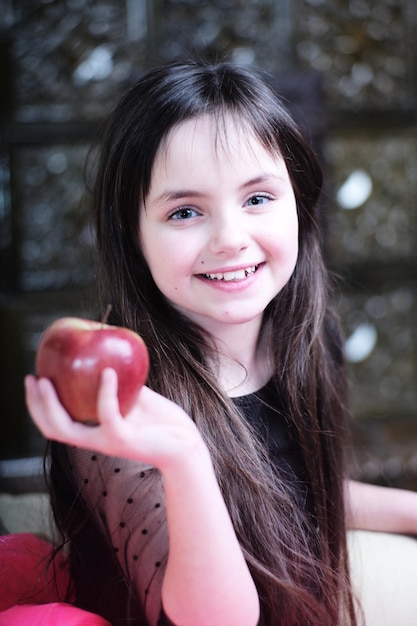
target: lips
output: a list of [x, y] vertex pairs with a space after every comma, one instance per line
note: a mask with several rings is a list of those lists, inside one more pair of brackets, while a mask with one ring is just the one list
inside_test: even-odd
[[205, 274], [201, 274], [202, 277], [208, 280], [229, 282], [236, 281], [240, 281], [255, 273], [258, 268], [258, 265], [249, 266], [249, 267], [231, 271]]

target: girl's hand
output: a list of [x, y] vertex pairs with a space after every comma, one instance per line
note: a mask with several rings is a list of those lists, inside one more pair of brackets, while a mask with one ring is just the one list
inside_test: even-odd
[[158, 467], [162, 471], [181, 459], [200, 454], [207, 450], [195, 425], [189, 417], [178, 405], [146, 387], [142, 388], [138, 395], [137, 401], [130, 413], [123, 417], [120, 412], [117, 397], [117, 373], [111, 369], [103, 370], [97, 403], [98, 426], [90, 426], [73, 420], [60, 403], [52, 383], [46, 379], [39, 379], [29, 376], [25, 379], [27, 405], [33, 420], [41, 432], [46, 438], [83, 448], [94, 450], [107, 455], [132, 459]]

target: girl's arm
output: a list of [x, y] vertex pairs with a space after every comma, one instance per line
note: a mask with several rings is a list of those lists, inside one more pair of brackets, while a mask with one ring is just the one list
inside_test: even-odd
[[371, 485], [350, 480], [345, 480], [345, 489], [347, 524], [348, 529], [356, 529], [417, 535], [417, 493], [412, 491]]
[[167, 512], [170, 545], [168, 561], [162, 588], [162, 601], [166, 613], [176, 625], [214, 625], [257, 624], [259, 617], [259, 603], [256, 589], [248, 571], [218, 485], [207, 450], [198, 446], [182, 462], [163, 475]]
[[26, 380], [27, 403], [33, 419], [45, 437], [112, 456], [135, 460], [158, 467], [163, 479], [166, 503], [169, 543], [169, 555], [162, 586], [162, 602], [167, 616], [178, 626], [236, 626], [255, 626], [259, 618], [259, 601], [257, 591], [240, 548], [214, 473], [209, 453], [195, 425], [180, 407], [145, 387], [140, 392], [136, 406], [128, 416], [121, 417], [117, 403], [117, 376], [112, 370], [105, 370], [98, 400], [99, 426], [91, 427], [72, 421], [59, 402], [52, 386], [47, 380], [36, 381], [32, 376]]

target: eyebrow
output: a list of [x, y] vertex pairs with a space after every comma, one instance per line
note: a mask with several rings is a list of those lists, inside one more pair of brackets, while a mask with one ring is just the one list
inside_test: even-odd
[[265, 173], [265, 174], [257, 176], [243, 184], [240, 189], [244, 189], [247, 187], [253, 186], [253, 185], [262, 183], [267, 182], [271, 180], [282, 182], [284, 181], [284, 179], [281, 175], [274, 173]]
[[[178, 200], [189, 197], [190, 198], [198, 198], [205, 197], [207, 194], [191, 189], [181, 189], [177, 190], [167, 190], [161, 193], [154, 201], [156, 203]], [[280, 182], [283, 182], [283, 177], [274, 173], [267, 173], [255, 177], [242, 184], [239, 188], [243, 190], [254, 185], [264, 183], [272, 180]]]
[[155, 203], [159, 203], [163, 201], [167, 201], [178, 200], [187, 197], [202, 197], [206, 194], [204, 194], [195, 190], [189, 190], [186, 189], [182, 190], [166, 190], [155, 199]]

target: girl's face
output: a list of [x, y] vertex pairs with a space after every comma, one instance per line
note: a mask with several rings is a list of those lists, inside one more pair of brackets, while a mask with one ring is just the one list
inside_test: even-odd
[[219, 131], [214, 118], [207, 115], [181, 124], [173, 129], [159, 151], [154, 162], [150, 191], [140, 215], [140, 240], [144, 255], [157, 286], [174, 306], [209, 332], [215, 333], [219, 324], [260, 324], [263, 312], [268, 304], [287, 283], [295, 267], [298, 251], [298, 223], [295, 197], [286, 166], [282, 158], [267, 151], [249, 128], [236, 124], [232, 116], [226, 118], [224, 131]]

